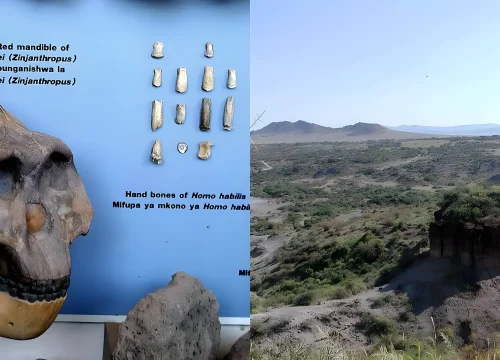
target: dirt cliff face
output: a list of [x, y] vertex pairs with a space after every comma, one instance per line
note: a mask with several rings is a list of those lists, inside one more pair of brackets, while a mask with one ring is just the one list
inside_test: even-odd
[[441, 218], [440, 213], [436, 211], [435, 220], [430, 226], [430, 254], [431, 258], [440, 258], [445, 257], [455, 259], [457, 263], [473, 268], [482, 267], [496, 269], [500, 269], [500, 219], [489, 218], [475, 221], [474, 223], [457, 223]]

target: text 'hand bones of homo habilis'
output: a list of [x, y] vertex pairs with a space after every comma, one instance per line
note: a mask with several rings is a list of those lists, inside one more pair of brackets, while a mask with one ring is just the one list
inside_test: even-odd
[[[151, 191], [138, 192], [126, 191], [125, 197], [134, 199], [127, 199], [127, 201], [113, 201], [113, 208], [124, 209], [146, 209], [189, 210], [211, 210], [250, 211], [250, 205], [247, 201], [247, 195], [238, 192], [234, 193], [222, 193], [218, 194], [212, 193], [202, 193], [195, 191], [191, 192], [171, 193], [158, 193]], [[138, 198], [149, 198], [154, 199], [168, 199], [168, 201], [160, 204], [151, 203], [144, 203], [138, 202]], [[196, 203], [188, 204], [179, 202], [175, 204], [175, 199], [184, 200], [188, 199], [204, 201], [203, 204]], [[244, 201], [244, 203], [234, 203], [234, 201]], [[231, 200], [231, 204], [224, 203]]]

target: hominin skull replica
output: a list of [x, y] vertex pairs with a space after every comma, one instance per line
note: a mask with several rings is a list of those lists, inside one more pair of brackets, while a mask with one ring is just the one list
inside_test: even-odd
[[70, 281], [71, 265], [69, 247], [77, 236], [87, 234], [93, 217], [93, 210], [83, 184], [75, 168], [72, 152], [61, 140], [45, 134], [29, 131], [26, 126], [0, 106], [0, 337], [22, 340], [35, 338], [43, 334], [53, 323], [65, 300]]

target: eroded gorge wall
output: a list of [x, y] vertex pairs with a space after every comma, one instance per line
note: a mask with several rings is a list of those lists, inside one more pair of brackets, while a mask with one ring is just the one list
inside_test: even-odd
[[430, 239], [430, 254], [431, 258], [438, 258], [445, 257], [452, 258], [462, 265], [469, 266], [473, 268], [482, 267], [500, 269], [500, 219], [495, 219], [481, 222], [471, 223], [454, 223], [443, 220], [437, 220], [431, 224], [429, 233]]

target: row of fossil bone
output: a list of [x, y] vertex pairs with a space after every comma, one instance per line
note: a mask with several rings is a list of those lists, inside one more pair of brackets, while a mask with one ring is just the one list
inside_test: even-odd
[[[153, 50], [151, 54], [152, 58], [163, 58], [164, 56], [164, 44], [161, 42], [155, 42], [153, 45]], [[214, 56], [214, 52], [213, 45], [210, 41], [205, 44], [205, 51], [204, 56], [208, 58], [212, 58]]]
[[[210, 131], [211, 127], [211, 114], [212, 110], [210, 98], [203, 98], [201, 107], [199, 129], [202, 131]], [[163, 126], [163, 101], [159, 100], [154, 100], [152, 103], [151, 128], [154, 133], [156, 131]], [[233, 128], [234, 108], [234, 96], [229, 96], [226, 100], [224, 108], [223, 121], [223, 129], [230, 132]], [[187, 108], [186, 104], [176, 104], [176, 112], [175, 123], [180, 125], [184, 124], [186, 120]]]
[[[154, 143], [152, 149], [150, 157], [152, 162], [158, 165], [162, 164], [163, 160], [163, 152], [161, 139], [157, 139]], [[207, 160], [211, 155], [212, 148], [213, 144], [211, 141], [203, 141], [199, 143], [199, 148], [198, 152], [197, 157], [202, 160]], [[179, 153], [184, 154], [188, 150], [188, 146], [185, 142], [181, 142], [177, 144], [177, 149]]]
[[[202, 82], [202, 90], [208, 92], [213, 90], [215, 85], [214, 73], [214, 69], [210, 66], [205, 66], [204, 71]], [[176, 91], [180, 93], [184, 93], [187, 91], [188, 85], [187, 69], [183, 67], [177, 69]], [[236, 88], [237, 84], [236, 79], [236, 70], [232, 69], [229, 69], [227, 79], [227, 88], [232, 89]], [[155, 87], [160, 87], [162, 84], [162, 69], [158, 68], [154, 68], [152, 84]]]

